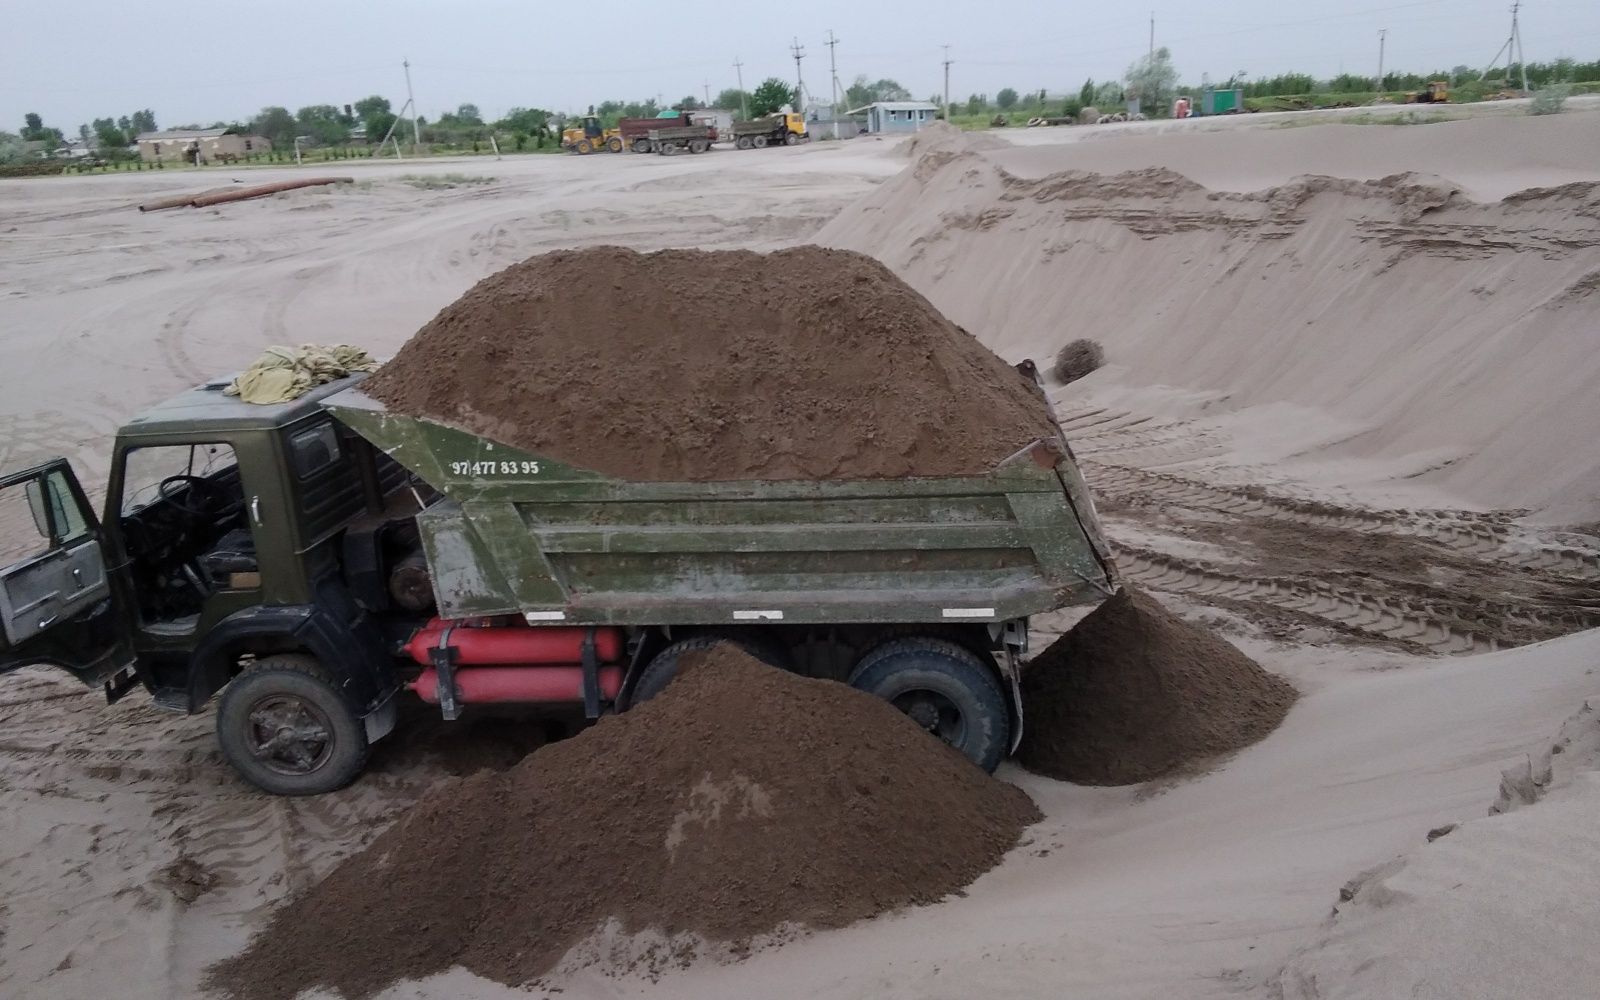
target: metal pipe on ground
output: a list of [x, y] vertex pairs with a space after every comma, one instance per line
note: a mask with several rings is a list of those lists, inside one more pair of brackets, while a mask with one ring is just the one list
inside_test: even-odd
[[213, 189], [197, 194], [163, 199], [138, 206], [142, 212], [179, 207], [206, 207], [236, 201], [246, 200], [305, 187], [354, 182], [352, 177], [320, 177], [288, 181], [235, 189]]

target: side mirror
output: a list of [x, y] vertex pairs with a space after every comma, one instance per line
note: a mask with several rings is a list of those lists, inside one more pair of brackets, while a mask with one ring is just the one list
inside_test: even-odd
[[54, 538], [52, 531], [41, 479], [35, 478], [27, 482], [25, 486], [25, 493], [28, 505], [36, 528], [41, 538], [50, 539]]

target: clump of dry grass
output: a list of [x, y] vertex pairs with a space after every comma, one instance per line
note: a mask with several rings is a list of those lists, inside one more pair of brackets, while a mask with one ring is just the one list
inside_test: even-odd
[[1056, 356], [1052, 368], [1052, 375], [1063, 384], [1075, 381], [1091, 373], [1104, 364], [1104, 352], [1102, 347], [1097, 341], [1081, 338], [1072, 341], [1063, 346]]

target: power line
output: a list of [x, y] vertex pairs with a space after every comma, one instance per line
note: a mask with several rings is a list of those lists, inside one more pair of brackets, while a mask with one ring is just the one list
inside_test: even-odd
[[1525, 94], [1531, 92], [1528, 83], [1519, 24], [1519, 16], [1520, 0], [1514, 0], [1511, 9], [1511, 26], [1508, 38], [1497, 53], [1482, 77], [1487, 80], [1503, 54], [1506, 58], [1506, 78], [1508, 83], [1512, 58], [1516, 59], [1521, 71], [1522, 90]]

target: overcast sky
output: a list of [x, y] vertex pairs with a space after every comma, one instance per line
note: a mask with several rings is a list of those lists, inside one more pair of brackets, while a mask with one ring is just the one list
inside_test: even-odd
[[[941, 91], [943, 44], [950, 44], [952, 98], [1007, 88], [1076, 91], [1086, 77], [1115, 78], [1148, 46], [1150, 4], [1059, 0], [924, 0], [917, 4], [830, 0], [800, 4], [695, 0], [656, 4], [600, 0], [560, 4], [493, 0], [281, 0], [271, 3], [218, 0], [0, 0], [6, 50], [0, 61], [0, 130], [17, 131], [25, 112], [35, 111], [69, 135], [90, 119], [153, 107], [162, 126], [248, 118], [264, 105], [344, 104], [376, 92], [390, 98], [397, 110], [406, 98], [401, 58], [409, 58], [417, 102], [426, 118], [472, 101], [491, 119], [514, 105], [573, 111], [609, 98], [674, 100], [734, 86], [737, 56], [747, 89], [767, 76], [794, 77], [791, 39], [804, 46], [803, 72], [808, 91], [827, 100], [830, 90], [828, 31], [836, 33], [838, 77], [893, 77], [921, 97]], [[1242, 70], [1253, 76], [1300, 70], [1320, 76], [1376, 73], [1379, 28], [1388, 28], [1387, 67], [1418, 72], [1461, 64], [1484, 67], [1510, 31], [1509, 0], [1332, 0], [1316, 5], [1259, 0], [1179, 4], [1153, 3], [1157, 45], [1169, 47], [1185, 83]], [[1600, 58], [1600, 0], [1528, 0], [1521, 13], [1528, 60]]]

